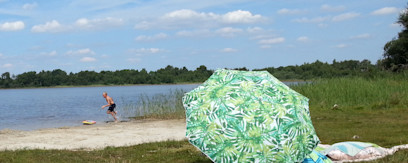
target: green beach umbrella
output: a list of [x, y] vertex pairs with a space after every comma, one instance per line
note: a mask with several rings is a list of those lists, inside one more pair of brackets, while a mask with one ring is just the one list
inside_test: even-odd
[[265, 71], [242, 71], [219, 69], [208, 79], [204, 83], [193, 90], [185, 94], [182, 101], [186, 111], [186, 136], [191, 144], [195, 146], [199, 149], [214, 162], [302, 162], [313, 150], [319, 142], [310, 118], [308, 107], [308, 99], [300, 94], [294, 91], [267, 72]]

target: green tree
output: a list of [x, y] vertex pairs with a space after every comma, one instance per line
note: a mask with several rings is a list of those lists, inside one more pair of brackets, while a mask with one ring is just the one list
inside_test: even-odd
[[13, 81], [10, 76], [10, 73], [8, 72], [6, 72], [1, 75], [0, 84], [0, 88], [10, 88], [11, 85]]
[[29, 71], [31, 72], [26, 72], [19, 75], [17, 75], [16, 82], [18, 86], [23, 87], [29, 87], [36, 86], [37, 76], [36, 77], [36, 72], [34, 71]]
[[403, 29], [402, 31], [398, 33], [398, 37], [386, 43], [384, 47], [384, 55], [383, 53], [384, 58], [382, 61], [384, 68], [394, 71], [400, 71], [406, 69], [408, 69], [408, 6], [405, 11], [401, 13], [397, 22], [398, 23], [402, 25]]

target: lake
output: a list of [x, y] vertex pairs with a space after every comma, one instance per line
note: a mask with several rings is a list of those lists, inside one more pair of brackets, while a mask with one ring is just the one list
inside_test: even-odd
[[100, 110], [101, 106], [107, 104], [106, 100], [102, 97], [102, 92], [106, 91], [114, 100], [117, 105], [118, 114], [121, 121], [128, 118], [120, 113], [122, 112], [121, 106], [136, 103], [136, 100], [142, 95], [152, 96], [156, 94], [166, 94], [173, 90], [178, 90], [189, 91], [198, 86], [198, 84], [188, 84], [186, 85], [148, 85], [126, 86], [89, 87], [50, 88], [20, 89], [4, 89], [0, 90], [0, 98], [2, 102], [0, 106], [0, 130], [5, 129], [31, 130], [43, 128], [48, 128], [68, 126], [77, 126], [82, 125], [82, 120], [94, 120], [98, 123], [103, 123], [114, 120], [111, 115], [106, 114], [107, 108]]
[[[81, 126], [83, 120], [95, 120], [98, 124], [113, 120], [111, 115], [106, 114], [107, 108], [100, 110], [101, 106], [107, 104], [101, 93], [105, 91], [114, 99], [117, 106], [118, 115], [121, 121], [128, 118], [125, 109], [124, 111], [122, 106], [136, 104], [141, 95], [146, 95], [151, 97], [157, 94], [166, 94], [176, 90], [182, 90], [187, 92], [197, 87], [200, 84], [187, 84], [185, 85], [146, 85], [124, 86], [85, 87], [51, 88], [19, 89], [0, 89], [0, 98], [2, 102], [0, 106], [0, 129], [33, 130], [43, 128], [50, 128], [68, 126]], [[285, 82], [286, 85], [296, 84], [299, 82]]]

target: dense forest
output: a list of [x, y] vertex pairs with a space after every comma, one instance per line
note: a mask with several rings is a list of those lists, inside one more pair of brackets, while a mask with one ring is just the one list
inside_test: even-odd
[[[99, 85], [113, 85], [136, 84], [162, 84], [185, 83], [197, 83], [205, 81], [213, 72], [215, 70], [208, 70], [206, 66], [202, 65], [194, 70], [189, 70], [185, 67], [181, 68], [174, 67], [169, 65], [156, 71], [152, 71], [148, 72], [144, 69], [140, 70], [129, 69], [113, 71], [103, 71], [99, 72], [91, 71], [83, 71], [76, 73], [68, 73], [62, 70], [58, 69], [51, 71], [45, 71], [37, 72], [33, 71], [27, 72], [17, 75], [12, 75], [8, 72], [2, 73], [0, 81], [0, 88], [12, 88], [35, 87], [66, 86]], [[379, 66], [371, 64], [371, 62], [367, 60], [359, 61], [353, 60], [349, 60], [338, 62], [334, 60], [331, 64], [318, 61], [301, 65], [281, 67], [275, 68], [271, 67], [262, 69], [255, 69], [252, 71], [261, 71], [266, 70], [281, 80], [309, 80], [317, 78], [346, 77], [349, 76], [361, 76], [370, 77], [378, 75], [384, 72]], [[244, 67], [235, 69], [239, 70], [249, 70]]]

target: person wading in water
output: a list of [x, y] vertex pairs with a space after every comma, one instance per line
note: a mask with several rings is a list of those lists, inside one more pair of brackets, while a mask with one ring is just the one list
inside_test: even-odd
[[116, 106], [116, 105], [113, 100], [112, 98], [107, 95], [107, 92], [103, 92], [103, 96], [106, 100], [108, 104], [107, 105], [103, 105], [101, 108], [101, 109], [105, 109], [104, 108], [109, 106], [109, 109], [107, 110], [107, 114], [111, 114], [114, 119], [115, 119], [115, 123], [117, 123], [118, 122], [116, 116], [117, 112], [115, 111], [114, 110]]

